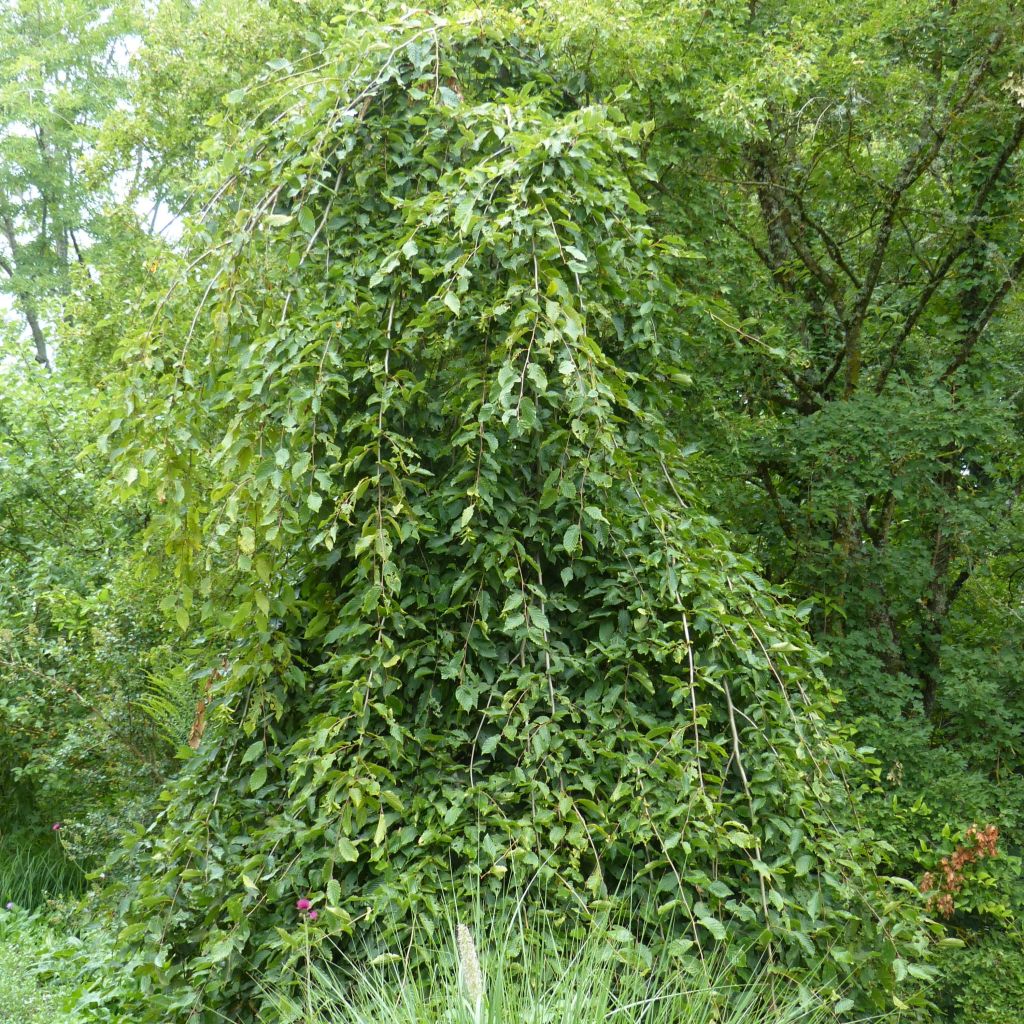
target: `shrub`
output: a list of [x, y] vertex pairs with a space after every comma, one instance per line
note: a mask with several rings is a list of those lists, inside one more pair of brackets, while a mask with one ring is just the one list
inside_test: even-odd
[[452, 21], [412, 11], [381, 23], [368, 16], [337, 25], [306, 62], [271, 61], [266, 82], [228, 96], [228, 114], [206, 151], [219, 181], [206, 222], [194, 228], [195, 260], [177, 269], [144, 334], [128, 342], [126, 398], [105, 441], [118, 455], [118, 478], [155, 497], [152, 530], [182, 580], [165, 601], [203, 640], [194, 657], [212, 669], [205, 735], [138, 849], [144, 873], [122, 936], [139, 989], [138, 1020], [246, 1018], [257, 1011], [253, 973], [272, 983], [303, 955], [295, 898], [312, 895], [320, 912], [311, 934], [353, 935], [386, 914], [385, 942], [407, 939], [412, 920], [437, 917], [443, 876], [479, 890], [486, 907], [508, 905], [511, 879], [533, 874], [560, 929], [623, 898], [646, 909], [632, 927], [676, 956], [700, 958], [729, 938], [748, 950], [748, 975], [764, 960], [787, 972], [824, 961], [823, 982], [836, 1000], [851, 968], [860, 1003], [881, 1008], [921, 947], [915, 914], [874, 880], [872, 835], [846, 819], [843, 773], [858, 771], [851, 747], [829, 724], [834, 708], [798, 614], [762, 579], [706, 511], [687, 470], [685, 442], [661, 413], [664, 389], [677, 378], [679, 275], [687, 258], [676, 239], [658, 239], [633, 188], [645, 131], [607, 107], [586, 106], [509, 24], [476, 14]]

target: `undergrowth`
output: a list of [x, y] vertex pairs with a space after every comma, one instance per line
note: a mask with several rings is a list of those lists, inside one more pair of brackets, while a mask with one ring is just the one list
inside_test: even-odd
[[371, 959], [343, 957], [333, 964], [313, 960], [309, 952], [297, 972], [293, 990], [273, 993], [261, 1022], [273, 1024], [302, 1021], [306, 1024], [615, 1024], [826, 1024], [839, 1018], [805, 984], [789, 984], [777, 977], [737, 983], [727, 955], [720, 955], [701, 964], [652, 957], [648, 950], [628, 940], [625, 929], [594, 930], [567, 942], [517, 916], [511, 924], [484, 924], [478, 917], [470, 926], [455, 921], [419, 932], [411, 948]]
[[43, 981], [38, 972], [52, 947], [45, 925], [36, 917], [16, 907], [12, 909], [0, 908], [0, 1024], [73, 1024], [73, 1019], [63, 1009], [67, 994], [62, 985], [54, 979]]
[[80, 891], [84, 883], [84, 875], [79, 866], [65, 856], [59, 844], [22, 843], [15, 837], [0, 837], [0, 906], [12, 903], [21, 908], [29, 909], [39, 906], [47, 897], [63, 895]]

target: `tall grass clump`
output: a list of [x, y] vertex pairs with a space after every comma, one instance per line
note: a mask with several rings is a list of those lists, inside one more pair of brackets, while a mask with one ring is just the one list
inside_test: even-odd
[[561, 941], [546, 927], [537, 932], [522, 918], [509, 927], [452, 922], [401, 952], [360, 961], [346, 956], [340, 964], [305, 963], [292, 993], [273, 993], [263, 1022], [277, 1024], [301, 1020], [306, 1024], [717, 1024], [828, 1024], [838, 1018], [807, 986], [775, 977], [737, 983], [725, 955], [697, 964], [656, 958], [646, 948], [615, 941], [622, 929], [592, 929], [583, 938]]
[[58, 844], [25, 843], [16, 837], [0, 837], [0, 906], [12, 903], [21, 908], [31, 909], [38, 906], [48, 897], [80, 893], [84, 883], [84, 873], [78, 865], [66, 857]]

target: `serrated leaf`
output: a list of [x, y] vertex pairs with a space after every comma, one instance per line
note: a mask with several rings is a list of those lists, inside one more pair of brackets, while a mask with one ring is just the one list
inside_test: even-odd
[[806, 908], [809, 915], [813, 920], [817, 920], [820, 914], [821, 904], [821, 895], [820, 891], [816, 890], [807, 901]]
[[715, 917], [708, 915], [698, 917], [699, 923], [707, 929], [717, 941], [724, 941], [727, 934], [725, 926]]
[[532, 604], [529, 609], [529, 617], [534, 626], [546, 632], [550, 627], [548, 618], [543, 608]]
[[226, 959], [233, 952], [234, 948], [232, 941], [228, 936], [217, 941], [210, 949], [207, 955], [211, 961], [215, 963]]

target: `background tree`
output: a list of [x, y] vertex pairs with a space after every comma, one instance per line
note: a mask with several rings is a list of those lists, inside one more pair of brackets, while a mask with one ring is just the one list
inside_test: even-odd
[[8, 296], [19, 317], [15, 331], [29, 331], [34, 359], [47, 367], [52, 361], [46, 323], [62, 316], [61, 297], [67, 293], [70, 264], [82, 262], [104, 202], [116, 188], [115, 181], [105, 181], [103, 189], [85, 180], [84, 162], [104, 121], [110, 116], [123, 92], [120, 66], [126, 61], [124, 38], [130, 30], [133, 5], [117, 2], [100, 7], [76, 0], [14, 0], [0, 12], [0, 271], [0, 289]]
[[[648, 193], [664, 225], [706, 258], [689, 269], [692, 388], [680, 395], [676, 413], [700, 450], [711, 504], [748, 537], [770, 577], [816, 603], [809, 624], [833, 662], [828, 674], [845, 694], [847, 713], [880, 757], [881, 799], [868, 813], [897, 841], [899, 872], [919, 878], [946, 830], [998, 821], [1005, 849], [1021, 850], [1021, 676], [1018, 659], [1022, 390], [1018, 283], [1024, 264], [1020, 9], [1014, 4], [853, 3], [826, 9], [789, 1], [667, 10], [656, 4], [552, 11], [552, 33], [569, 46], [568, 59], [598, 93], [622, 78], [633, 79], [636, 108], [657, 123], [648, 156], [656, 177]], [[991, 939], [1018, 916], [1021, 896], [1010, 869], [979, 911], [968, 900], [951, 920], [962, 936]], [[1011, 927], [987, 990], [997, 1003], [1024, 975], [1019, 939]], [[946, 991], [951, 1013], [959, 992], [956, 985]]]

